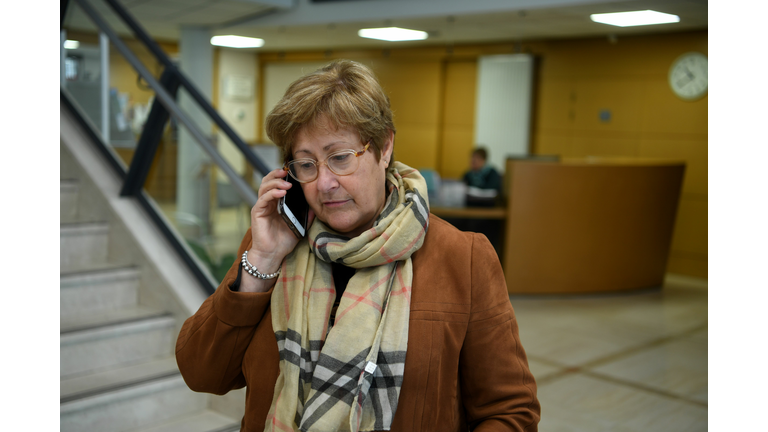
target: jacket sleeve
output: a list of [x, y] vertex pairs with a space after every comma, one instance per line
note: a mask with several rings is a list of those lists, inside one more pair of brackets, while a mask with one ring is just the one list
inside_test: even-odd
[[502, 269], [497, 256], [488, 239], [483, 234], [473, 234], [471, 267], [472, 283], [470, 319], [460, 358], [460, 388], [470, 430], [479, 432], [496, 431], [537, 431], [540, 417], [540, 408], [535, 380], [529, 369], [526, 355], [519, 338], [517, 322], [510, 302]]
[[[265, 293], [246, 293], [231, 291], [230, 286], [237, 280], [239, 269], [239, 258], [233, 264], [214, 294], [205, 300], [197, 312], [183, 323], [176, 345], [176, 359], [182, 375], [189, 388], [195, 391], [222, 395], [233, 389], [244, 387], [246, 383], [242, 371], [242, 360], [258, 326], [269, 306], [272, 290]], [[239, 246], [238, 258], [251, 244], [251, 234], [249, 229]]]

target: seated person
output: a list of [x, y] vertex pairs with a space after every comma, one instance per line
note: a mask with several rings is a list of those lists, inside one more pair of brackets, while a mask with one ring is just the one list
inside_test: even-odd
[[477, 147], [472, 153], [470, 161], [470, 170], [466, 172], [462, 179], [469, 188], [467, 195], [467, 206], [493, 206], [496, 200], [497, 195], [501, 194], [502, 183], [502, 179], [499, 173], [489, 164], [487, 164], [487, 150], [481, 147]]
[[483, 189], [492, 189], [497, 191], [501, 191], [501, 176], [491, 165], [487, 164], [487, 150], [481, 147], [477, 147], [472, 153], [470, 163], [471, 169], [465, 173], [463, 180], [468, 186]]

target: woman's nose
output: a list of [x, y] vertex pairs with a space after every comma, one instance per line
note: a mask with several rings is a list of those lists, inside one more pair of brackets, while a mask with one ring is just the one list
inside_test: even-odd
[[339, 183], [338, 182], [337, 175], [332, 172], [328, 167], [327, 164], [322, 164], [318, 168], [318, 173], [317, 184], [318, 190], [322, 192], [326, 192], [331, 191], [338, 187]]

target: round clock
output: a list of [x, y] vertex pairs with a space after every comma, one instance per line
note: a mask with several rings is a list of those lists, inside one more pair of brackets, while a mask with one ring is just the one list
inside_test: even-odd
[[670, 86], [674, 93], [679, 97], [684, 100], [692, 101], [700, 98], [706, 94], [708, 89], [708, 61], [706, 56], [697, 52], [689, 52], [682, 55], [675, 60], [670, 68], [668, 77]]

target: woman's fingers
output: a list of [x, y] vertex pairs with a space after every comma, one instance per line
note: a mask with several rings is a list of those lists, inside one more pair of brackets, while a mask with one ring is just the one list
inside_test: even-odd
[[267, 174], [262, 180], [261, 184], [259, 188], [259, 196], [271, 189], [278, 188], [287, 189], [291, 187], [291, 184], [285, 180], [287, 173], [282, 170], [276, 170]]
[[271, 213], [270, 209], [274, 211], [276, 204], [276, 200], [285, 195], [286, 191], [292, 187], [292, 184], [283, 179], [288, 173], [282, 170], [274, 170], [266, 175], [263, 179], [259, 188], [259, 199], [252, 209], [252, 217]]
[[287, 193], [287, 191], [283, 189], [279, 189], [275, 188], [267, 191], [262, 194], [252, 209], [252, 218], [254, 217], [265, 216], [270, 214], [277, 209], [276, 208], [277, 201]]
[[286, 190], [292, 187], [291, 183], [281, 179], [274, 179], [267, 182], [263, 182], [259, 190], [260, 194], [268, 191], [274, 189], [282, 189]]

